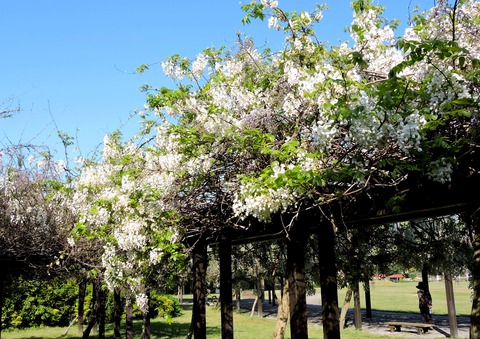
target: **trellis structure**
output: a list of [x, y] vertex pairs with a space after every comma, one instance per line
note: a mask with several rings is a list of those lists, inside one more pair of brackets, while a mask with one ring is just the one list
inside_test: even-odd
[[[206, 247], [209, 243], [217, 242], [220, 250], [220, 294], [221, 304], [222, 338], [233, 338], [233, 323], [231, 267], [231, 248], [232, 244], [278, 239], [286, 236], [280, 217], [296, 219], [288, 234], [287, 249], [287, 270], [290, 292], [290, 332], [292, 338], [308, 338], [306, 304], [306, 295], [304, 271], [304, 250], [306, 235], [317, 234], [319, 243], [320, 271], [322, 303], [322, 318], [324, 338], [333, 339], [340, 338], [340, 322], [338, 308], [335, 249], [335, 227], [340, 223], [349, 228], [356, 228], [456, 214], [462, 214], [467, 218], [478, 220], [474, 215], [480, 207], [480, 197], [476, 191], [480, 186], [480, 176], [478, 170], [467, 177], [458, 172], [455, 180], [448, 186], [433, 183], [423, 178], [413, 178], [405, 182], [402, 187], [398, 187], [366, 192], [357, 197], [356, 201], [343, 208], [339, 202], [293, 216], [284, 214], [270, 224], [260, 224], [252, 225], [245, 231], [226, 229], [208, 239], [195, 239], [193, 269], [195, 279], [194, 300], [194, 338], [206, 338], [204, 277], [207, 261]], [[398, 212], [394, 213], [387, 206], [386, 202], [395, 195], [401, 194], [403, 202]], [[477, 255], [480, 251], [480, 224], [475, 225], [475, 235], [474, 250]], [[476, 279], [480, 268], [480, 263], [474, 262], [475, 266], [473, 274]], [[471, 323], [480, 322], [480, 317], [472, 313]], [[474, 155], [470, 160], [478, 161]]]

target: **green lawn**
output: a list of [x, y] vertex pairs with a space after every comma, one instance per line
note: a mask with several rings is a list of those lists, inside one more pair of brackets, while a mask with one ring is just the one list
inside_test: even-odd
[[[415, 282], [404, 282], [394, 283], [383, 281], [377, 281], [371, 284], [372, 308], [376, 310], [407, 312], [418, 312], [418, 303], [416, 293]], [[244, 339], [270, 338], [275, 326], [275, 319], [270, 319], [254, 317], [249, 317], [248, 313], [235, 314], [234, 319], [235, 338]], [[163, 339], [183, 339], [188, 331], [191, 317], [191, 308], [186, 308], [182, 315], [174, 320], [173, 324], [169, 325], [159, 318], [152, 321], [152, 338]], [[9, 339], [72, 338], [81, 338], [74, 325], [66, 336], [62, 338], [65, 328], [39, 328], [20, 331], [7, 331], [2, 333], [2, 338]], [[457, 314], [467, 316], [470, 312], [470, 297], [471, 293], [466, 282], [462, 282], [454, 285]], [[431, 282], [430, 287], [432, 295], [435, 314], [447, 314], [444, 282]], [[221, 338], [220, 312], [213, 307], [207, 307], [207, 338]], [[388, 336], [375, 336], [349, 327], [342, 331], [342, 339], [365, 339], [370, 338], [381, 339], [392, 338]], [[323, 338], [322, 329], [317, 325], [309, 325], [309, 338]], [[345, 290], [339, 290], [339, 304], [343, 304]], [[110, 324], [107, 328], [107, 338], [113, 338], [113, 330]], [[140, 338], [140, 323], [136, 323], [136, 338]], [[362, 307], [364, 306], [363, 293], [362, 294]], [[287, 339], [289, 337], [287, 328]]]
[[[246, 313], [234, 314], [234, 334], [235, 338], [244, 339], [249, 339], [270, 338], [275, 328], [275, 319], [251, 317]], [[161, 339], [184, 339], [188, 332], [191, 316], [191, 312], [187, 309], [182, 316], [175, 318], [173, 324], [169, 325], [159, 319], [152, 321], [152, 338]], [[31, 329], [20, 331], [7, 331], [2, 333], [2, 339], [30, 339], [53, 338], [82, 338], [76, 331], [76, 327], [72, 327], [67, 336], [62, 336], [66, 328], [43, 328]], [[207, 338], [221, 339], [221, 331], [220, 314], [218, 310], [213, 307], [207, 307]], [[376, 336], [349, 328], [342, 331], [342, 339], [366, 339], [374, 337], [376, 339], [386, 339], [390, 336]], [[319, 339], [323, 339], [323, 333], [321, 327], [317, 325], [309, 325], [309, 338]], [[113, 330], [111, 326], [107, 326], [107, 338], [113, 338]], [[135, 338], [140, 338], [140, 323], [136, 323], [136, 333]], [[286, 338], [290, 338], [288, 326]], [[97, 338], [95, 335], [90, 338]]]
[[[418, 282], [403, 282], [393, 283], [389, 281], [375, 281], [371, 283], [371, 297], [372, 309], [377, 310], [407, 312], [418, 312], [418, 302], [416, 286]], [[471, 309], [471, 291], [468, 287], [468, 282], [463, 281], [458, 283], [454, 283], [454, 288], [456, 312], [458, 316], [469, 316]], [[429, 283], [431, 293], [433, 302], [433, 310], [434, 314], [443, 315], [447, 315], [447, 309], [445, 289], [445, 283], [442, 281], [438, 282], [434, 281]], [[345, 297], [346, 289], [339, 290], [339, 305], [342, 306]], [[363, 289], [361, 289], [361, 305], [363, 309], [365, 305]], [[353, 300], [349, 306], [353, 308]]]

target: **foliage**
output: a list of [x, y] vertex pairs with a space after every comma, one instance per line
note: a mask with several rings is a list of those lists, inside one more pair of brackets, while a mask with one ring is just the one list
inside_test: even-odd
[[469, 264], [473, 255], [472, 241], [469, 236], [469, 233], [464, 231], [468, 228], [457, 215], [438, 218], [430, 218], [419, 221], [397, 224], [392, 230], [392, 234], [395, 240], [397, 262], [401, 263], [406, 267], [415, 267], [420, 270], [423, 264], [427, 264], [432, 273], [438, 273], [449, 272], [454, 275], [461, 274]]
[[181, 308], [177, 299], [171, 296], [167, 295], [155, 295], [152, 299], [152, 303], [155, 310], [158, 314], [158, 316], [164, 318], [168, 323], [172, 323], [172, 318], [177, 317], [182, 313]]
[[[254, 1], [242, 7], [246, 12], [245, 20], [269, 18], [269, 26], [285, 33], [285, 48], [273, 54], [269, 50], [259, 51], [250, 38], [239, 38], [237, 50], [230, 52], [206, 50], [193, 60], [176, 55], [169, 58], [162, 64], [164, 72], [175, 80], [179, 86], [174, 90], [151, 90], [147, 99], [148, 107], [160, 122], [174, 120], [179, 123], [173, 126], [164, 123], [158, 130], [157, 137], [175, 142], [169, 149], [172, 159], [179, 159], [179, 179], [185, 183], [183, 194], [190, 193], [205, 197], [225, 197], [219, 201], [230, 201], [232, 216], [241, 220], [253, 217], [264, 222], [271, 221], [273, 215], [329, 204], [340, 200], [345, 205], [359, 195], [381, 187], [397, 187], [414, 173], [429, 181], [445, 184], [450, 183], [459, 159], [479, 141], [472, 133], [478, 108], [478, 87], [475, 76], [479, 53], [476, 38], [477, 27], [471, 17], [478, 17], [478, 2], [463, 1], [456, 7], [453, 32], [450, 5], [443, 1], [429, 12], [417, 16], [402, 38], [394, 38], [395, 23], [383, 19], [383, 8], [368, 1], [353, 2], [354, 17], [350, 30], [353, 45], [347, 42], [331, 47], [317, 40], [314, 29], [322, 17], [322, 6], [311, 12], [283, 12], [275, 1]], [[402, 195], [394, 195], [385, 207], [398, 212], [402, 207]], [[207, 185], [215, 180], [224, 184], [220, 192]], [[190, 163], [196, 163], [199, 170], [190, 173]]]
[[25, 328], [43, 325], [46, 326], [67, 326], [76, 314], [76, 308], [77, 286], [73, 280], [65, 280], [65, 278], [60, 276], [47, 280], [30, 280], [20, 277], [5, 283], [5, 295], [2, 318], [2, 326], [5, 328]]
[[[58, 267], [61, 261], [60, 252], [65, 244], [72, 218], [55, 195], [58, 186], [62, 186], [61, 182], [65, 179], [64, 175], [65, 165], [64, 161], [54, 161], [53, 156], [47, 148], [31, 145], [14, 145], [3, 148], [0, 153], [0, 186], [1, 190], [0, 199], [1, 204], [0, 215], [1, 220], [0, 233], [0, 254], [4, 260], [5, 269], [14, 274], [19, 274], [27, 272], [39, 275], [46, 275], [48, 270]], [[36, 270], [28, 269], [28, 265], [35, 266]], [[21, 262], [25, 263], [23, 268]]]
[[[185, 267], [185, 246], [194, 246], [199, 241], [275, 222], [288, 234], [299, 214], [313, 210], [330, 221], [329, 208], [342, 207], [332, 220], [339, 234], [342, 270], [352, 272], [359, 267], [369, 273], [399, 248], [396, 243], [377, 248], [371, 241], [389, 233], [408, 235], [415, 227], [401, 225], [395, 230], [387, 226], [366, 232], [347, 230], [342, 221], [358, 214], [359, 207], [375, 205], [388, 211], [401, 212], [405, 203], [404, 186], [421, 184], [444, 188], [478, 174], [476, 159], [479, 143], [478, 123], [480, 47], [478, 43], [480, 15], [480, 3], [473, 0], [455, 1], [453, 6], [441, 0], [430, 11], [414, 16], [411, 24], [402, 37], [395, 37], [396, 22], [383, 19], [383, 8], [370, 1], [360, 0], [352, 2], [353, 20], [349, 30], [352, 39], [333, 46], [319, 41], [314, 32], [321, 23], [325, 7], [317, 6], [313, 11], [283, 12], [276, 1], [262, 0], [243, 5], [245, 23], [257, 19], [268, 19], [268, 26], [284, 36], [283, 48], [274, 52], [269, 48], [260, 49], [251, 38], [239, 35], [235, 49], [207, 48], [192, 59], [175, 54], [162, 63], [163, 72], [174, 80], [175, 88], [145, 86], [147, 105], [140, 115], [143, 125], [136, 139], [123, 142], [120, 132], [105, 136], [102, 161], [96, 162], [81, 159], [83, 172], [72, 182], [62, 182], [63, 164], [54, 161], [48, 152], [36, 153], [29, 163], [22, 152], [8, 152], [1, 163], [2, 223], [0, 237], [3, 252], [29, 258], [34, 254], [51, 261], [42, 267], [79, 267], [91, 276], [103, 278], [110, 289], [117, 288], [134, 295], [141, 312], [148, 312], [146, 293], [153, 283], [165, 286]], [[446, 226], [443, 241], [424, 239], [445, 267], [460, 267], [468, 247], [462, 248], [460, 261], [442, 257], [434, 250], [461, 243], [462, 225]], [[277, 258], [266, 256], [262, 274], [270, 274]], [[140, 73], [151, 69], [147, 64], [137, 68]], [[66, 146], [70, 138], [59, 133]]]
[[[232, 50], [207, 48], [192, 59], [174, 54], [161, 63], [164, 73], [175, 81], [174, 88], [144, 86], [148, 104], [139, 115], [144, 123], [136, 142], [121, 143], [119, 134], [105, 136], [102, 163], [87, 165], [77, 181], [72, 202], [80, 218], [74, 233], [76, 239], [96, 239], [103, 248], [101, 266], [110, 287], [121, 286], [137, 295], [137, 303], [145, 306], [145, 278], [153, 273], [165, 282], [174, 270], [183, 257], [180, 240], [192, 247], [198, 239], [214, 238], [233, 229], [244, 229], [276, 220], [287, 234], [297, 218], [290, 216], [313, 210], [329, 218], [329, 207], [340, 206], [337, 224], [357, 214], [359, 207], [376, 205], [376, 209], [401, 212], [406, 202], [402, 187], [419, 183], [436, 187], [446, 187], [475, 174], [467, 161], [475, 157], [479, 136], [477, 130], [479, 101], [478, 70], [480, 51], [477, 41], [480, 6], [477, 1], [467, 0], [450, 4], [443, 0], [429, 11], [415, 16], [402, 37], [395, 37], [396, 20], [386, 20], [383, 15], [384, 8], [369, 1], [352, 2], [353, 20], [349, 30], [352, 39], [334, 46], [318, 41], [314, 30], [321, 25], [324, 7], [319, 5], [311, 12], [284, 12], [275, 1], [261, 0], [244, 5], [244, 24], [253, 19], [268, 19], [268, 26], [284, 35], [285, 47], [273, 53], [269, 48], [259, 49], [251, 38], [238, 35], [238, 43]], [[352, 234], [346, 230], [344, 248], [345, 258], [357, 258], [354, 264], [344, 261], [345, 272], [361, 265], [371, 273], [380, 260], [391, 254], [390, 247], [375, 249], [368, 234]], [[152, 69], [147, 65], [141, 65], [139, 73]], [[360, 262], [366, 256], [370, 262]], [[362, 241], [369, 245], [363, 250]]]
[[[40, 326], [68, 326], [77, 314], [78, 302], [78, 285], [74, 279], [66, 279], [63, 275], [44, 280], [19, 278], [5, 282], [5, 295], [2, 322], [3, 328], [24, 328]], [[177, 299], [171, 296], [162, 294], [154, 290], [151, 294], [151, 317], [159, 316], [170, 322], [181, 314], [181, 308]], [[113, 294], [109, 292], [106, 308], [107, 320], [113, 323]], [[92, 290], [89, 283], [86, 295], [84, 309], [85, 315], [88, 316], [91, 310]], [[134, 303], [134, 319], [142, 319], [144, 312]]]
[[[150, 304], [149, 311], [151, 318], [160, 317], [164, 319], [167, 323], [171, 323], [174, 318], [179, 316], [183, 313], [179, 303], [177, 299], [169, 295], [159, 293], [153, 290], [150, 295]], [[134, 304], [133, 313], [133, 318], [139, 320], [143, 319], [143, 312], [141, 308], [136, 304]]]

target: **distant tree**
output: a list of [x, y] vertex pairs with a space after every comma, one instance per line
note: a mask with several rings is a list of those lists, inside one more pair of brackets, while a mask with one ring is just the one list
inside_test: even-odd
[[12, 145], [2, 149], [0, 157], [0, 247], [1, 269], [3, 273], [1, 279], [15, 280], [16, 277], [23, 276], [30, 279], [45, 277], [49, 274], [54, 274], [64, 259], [62, 251], [66, 244], [68, 233], [69, 215], [61, 206], [55, 195], [58, 184], [63, 179], [64, 169], [64, 163], [53, 159], [47, 148], [30, 145]]
[[441, 273], [447, 271], [455, 275], [464, 271], [470, 264], [473, 253], [471, 240], [468, 227], [459, 216], [454, 215], [435, 218], [431, 218], [409, 222], [396, 224], [392, 230], [392, 234], [395, 238], [396, 254], [396, 261], [404, 267], [415, 267], [421, 270], [426, 266], [431, 273]]

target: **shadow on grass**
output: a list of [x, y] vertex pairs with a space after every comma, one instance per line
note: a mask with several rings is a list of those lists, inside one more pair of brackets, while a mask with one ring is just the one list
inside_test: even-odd
[[[180, 321], [176, 322], [174, 317], [173, 323], [169, 324], [162, 318], [156, 318], [151, 320], [151, 338], [160, 339], [185, 338], [190, 330], [190, 317], [192, 305], [181, 305], [183, 311], [187, 318], [183, 317]], [[54, 338], [71, 339], [79, 339], [83, 336], [77, 332], [76, 326], [72, 326], [65, 337], [63, 334], [67, 328], [55, 328], [57, 329], [45, 328], [31, 329], [24, 331], [2, 331], [2, 336], [9, 338], [13, 334], [13, 338], [32, 339], [50, 339]], [[221, 337], [221, 328], [218, 326], [209, 326], [207, 322], [207, 337]], [[134, 323], [134, 338], [141, 338], [142, 321], [136, 320]], [[114, 339], [113, 323], [107, 323], [105, 331], [105, 339]], [[121, 323], [121, 337], [125, 338], [125, 322]], [[89, 338], [94, 339], [98, 339], [98, 334], [92, 332]]]
[[[151, 324], [151, 337], [158, 339], [185, 338], [190, 328], [190, 324], [175, 324], [177, 323], [169, 324], [156, 322]], [[59, 335], [54, 336], [50, 335], [41, 335], [35, 334], [29, 335], [27, 334], [21, 337], [24, 339], [48, 339], [57, 338], [80, 339], [82, 335], [69, 335], [65, 336]], [[216, 337], [221, 337], [221, 329], [218, 327], [207, 326], [207, 337], [213, 336]], [[134, 338], [140, 338], [141, 330], [141, 324], [135, 324], [134, 331]], [[113, 327], [109, 325], [107, 327], [106, 339], [113, 339]], [[97, 339], [99, 335], [89, 335], [91, 336], [88, 338]], [[121, 338], [125, 337], [125, 330], [123, 326]]]
[[[158, 324], [152, 324], [152, 337], [160, 339], [180, 338], [184, 338], [187, 336], [190, 326], [189, 324], [172, 324], [170, 325], [166, 324], [162, 324], [156, 323]], [[221, 335], [221, 331], [220, 327], [207, 326], [206, 332], [208, 337], [213, 336], [218, 337]]]

